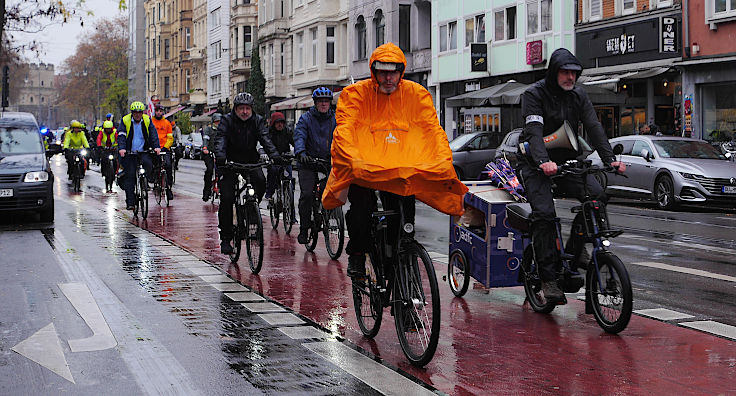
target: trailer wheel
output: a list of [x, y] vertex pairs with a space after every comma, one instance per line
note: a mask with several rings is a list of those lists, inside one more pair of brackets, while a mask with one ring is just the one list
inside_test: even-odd
[[448, 264], [448, 281], [453, 294], [458, 297], [462, 297], [467, 291], [470, 279], [470, 267], [465, 255], [461, 250], [456, 250], [451, 253]]

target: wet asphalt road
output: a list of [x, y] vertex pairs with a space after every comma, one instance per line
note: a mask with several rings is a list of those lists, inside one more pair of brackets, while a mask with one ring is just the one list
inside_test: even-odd
[[[373, 394], [383, 393], [314, 351], [324, 343], [339, 343], [353, 350], [355, 346], [328, 332], [320, 331], [302, 339], [285, 336], [296, 324], [271, 324], [206, 281], [207, 265], [192, 253], [130, 223], [128, 213], [114, 209], [124, 195], [103, 196], [98, 173], [90, 172], [83, 183], [86, 191], [79, 195], [70, 195], [65, 177], [56, 184], [56, 224], [24, 223], [27, 214], [4, 217], [0, 222], [0, 252], [5, 270], [0, 277], [2, 305], [0, 309], [0, 393], [149, 394]], [[614, 242], [614, 250], [628, 265], [635, 288], [635, 309], [664, 308], [691, 315], [698, 320], [712, 320], [736, 326], [736, 282], [636, 264], [658, 262], [679, 268], [704, 270], [708, 273], [736, 277], [735, 212], [726, 210], [663, 212], [638, 203], [612, 204], [609, 210], [612, 222], [628, 231]], [[116, 347], [84, 352], [69, 351], [68, 341], [90, 337], [92, 327], [59, 285], [84, 284], [92, 293], [116, 342]], [[40, 329], [47, 329], [51, 323], [74, 382], [58, 379], [66, 375], [62, 363], [46, 363], [52, 353], [44, 352], [43, 365], [32, 363], [27, 350], [23, 356], [12, 350]], [[418, 208], [417, 237], [431, 251], [447, 254], [448, 218], [422, 206]], [[182, 160], [174, 192], [179, 196], [201, 196], [203, 164], [199, 161]], [[569, 223], [571, 202], [559, 201], [559, 215]], [[399, 370], [410, 377], [406, 389], [424, 376]], [[222, 288], [243, 292], [236, 283], [223, 283]], [[461, 387], [451, 391], [437, 385], [447, 393], [465, 394]], [[317, 330], [305, 316], [295, 315]], [[268, 297], [263, 288], [253, 290]]]

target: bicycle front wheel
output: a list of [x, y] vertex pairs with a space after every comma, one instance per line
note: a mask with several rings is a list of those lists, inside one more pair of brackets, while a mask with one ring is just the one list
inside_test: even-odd
[[148, 213], [148, 188], [147, 181], [145, 177], [141, 177], [140, 180], [141, 187], [140, 188], [141, 196], [139, 197], [140, 203], [140, 208], [142, 218], [146, 220]]
[[164, 193], [163, 188], [163, 184], [160, 182], [162, 181], [160, 177], [158, 179], [154, 180], [153, 193], [155, 199], [157, 204], [160, 205], [163, 198]]
[[[308, 231], [308, 239], [305, 245], [306, 250], [310, 252], [314, 251], [316, 247], [319, 235], [320, 226], [322, 222], [322, 214], [320, 213], [320, 209], [313, 209], [313, 221], [312, 225]], [[304, 226], [303, 224], [300, 226]]]
[[366, 279], [362, 282], [353, 282], [352, 286], [354, 307], [355, 312], [358, 324], [363, 334], [367, 337], [372, 338], [376, 336], [379, 331], [382, 321], [383, 306], [382, 302], [381, 291], [384, 286], [384, 281], [378, 270], [377, 263], [372, 254], [367, 257], [366, 268]]
[[243, 237], [243, 233], [245, 229], [245, 224], [244, 207], [235, 203], [233, 211], [233, 223], [234, 221], [233, 230], [233, 251], [229, 255], [232, 263], [236, 263], [240, 256]]
[[618, 257], [609, 252], [602, 252], [597, 255], [598, 272], [591, 268], [587, 277], [586, 294], [586, 300], [590, 302], [595, 319], [603, 330], [609, 333], [618, 333], [626, 328], [631, 317], [633, 304], [633, 294], [629, 275], [624, 265]]
[[412, 364], [419, 367], [426, 365], [433, 357], [437, 347], [440, 329], [440, 304], [439, 289], [433, 264], [428, 254], [422, 245], [414, 241], [399, 252], [399, 278], [394, 288], [394, 315], [395, 325], [400, 344], [405, 355]]
[[279, 219], [281, 202], [281, 193], [279, 189], [277, 189], [274, 194], [271, 201], [269, 203], [269, 213], [272, 226], [273, 230], [277, 228], [279, 223]]
[[165, 202], [166, 206], [170, 206], [170, 202], [167, 191], [172, 187], [168, 185], [167, 180], [167, 175], [166, 171], [162, 171], [160, 178], [161, 192], [162, 200]]
[[538, 272], [537, 265], [534, 261], [533, 247], [530, 243], [524, 250], [522, 259], [523, 283], [527, 300], [534, 311], [538, 313], [550, 313], [557, 305], [547, 301], [544, 297], [542, 290], [542, 282]]
[[337, 260], [341, 254], [343, 248], [345, 227], [344, 226], [344, 218], [342, 208], [339, 207], [331, 210], [323, 210], [324, 216], [323, 232], [324, 234], [326, 248], [329, 255], [333, 260]]
[[246, 247], [250, 266], [252, 273], [257, 274], [259, 273], [262, 267], [264, 243], [263, 238], [263, 225], [259, 210], [256, 203], [251, 203], [246, 205], [248, 230], [247, 237], [247, 243]]
[[288, 234], [291, 232], [294, 221], [294, 215], [295, 211], [293, 190], [292, 188], [291, 179], [282, 184], [282, 205], [283, 225], [285, 233]]

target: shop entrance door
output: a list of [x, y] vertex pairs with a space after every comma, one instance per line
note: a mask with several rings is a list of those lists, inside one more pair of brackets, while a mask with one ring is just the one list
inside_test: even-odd
[[596, 107], [595, 110], [599, 120], [601, 123], [606, 134], [609, 139], [615, 137], [619, 136], [618, 123], [618, 108], [611, 106], [603, 106], [599, 107]]

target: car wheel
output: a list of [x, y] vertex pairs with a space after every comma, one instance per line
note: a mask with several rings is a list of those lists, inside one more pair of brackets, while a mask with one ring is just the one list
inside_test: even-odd
[[655, 198], [660, 209], [671, 210], [675, 208], [676, 204], [674, 196], [674, 185], [672, 180], [670, 176], [664, 175], [658, 178], [655, 184]]
[[456, 166], [454, 166], [455, 171], [457, 176], [459, 180], [463, 180], [464, 178], [464, 176], [460, 168]]
[[594, 177], [598, 183], [602, 188], [602, 192], [606, 190], [608, 181], [607, 180], [607, 176], [605, 173], [601, 172], [596, 172], [598, 173], [594, 173]]

